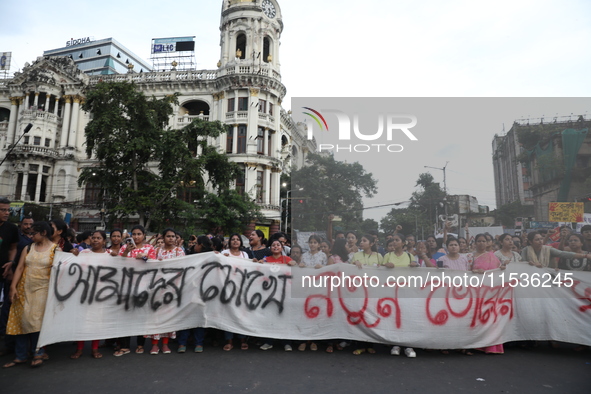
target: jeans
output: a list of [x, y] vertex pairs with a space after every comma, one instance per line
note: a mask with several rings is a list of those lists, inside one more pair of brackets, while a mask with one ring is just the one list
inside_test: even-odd
[[[197, 346], [203, 346], [205, 335], [205, 328], [200, 327], [192, 329], [195, 341]], [[180, 346], [187, 346], [187, 344], [191, 329], [183, 330], [177, 332], [177, 341]]]
[[[235, 334], [231, 332], [224, 331], [224, 338], [227, 342], [228, 341], [233, 339]], [[236, 334], [236, 337], [242, 340], [242, 339], [246, 338], [246, 336], [241, 334]]]
[[15, 347], [16, 359], [20, 361], [27, 360], [28, 357], [29, 343], [32, 350], [35, 354], [35, 356], [39, 356], [44, 354], [44, 349], [42, 348], [37, 352], [34, 351], [36, 349], [40, 333], [41, 332], [32, 333], [21, 335], [15, 335]]

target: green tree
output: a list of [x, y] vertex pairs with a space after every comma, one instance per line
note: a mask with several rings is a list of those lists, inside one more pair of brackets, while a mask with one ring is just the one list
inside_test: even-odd
[[[228, 161], [226, 156], [207, 143], [208, 138], [214, 138], [225, 132], [224, 124], [196, 119], [189, 125], [176, 131], [168, 127], [169, 118], [173, 115], [172, 103], [177, 103], [178, 93], [161, 99], [148, 98], [131, 83], [100, 83], [88, 92], [83, 109], [93, 115], [85, 130], [87, 156], [95, 155], [98, 164], [83, 168], [79, 181], [80, 185], [91, 183], [102, 190], [102, 202], [110, 215], [118, 218], [138, 215], [140, 224], [149, 227], [152, 222], [160, 224], [183, 221], [199, 217], [206, 222], [225, 229], [237, 229], [235, 218], [243, 219], [258, 212], [256, 205], [229, 189], [231, 182], [235, 180], [240, 170], [237, 164]], [[215, 201], [218, 208], [222, 203], [237, 204], [229, 208], [237, 214], [230, 219], [227, 214], [219, 216], [201, 201]]]
[[412, 193], [410, 208], [416, 211], [425, 212], [426, 219], [428, 224], [429, 230], [433, 230], [433, 224], [437, 222], [437, 215], [444, 213], [444, 208], [446, 193], [440, 186], [439, 183], [434, 182], [433, 176], [429, 173], [423, 173], [419, 175], [416, 185], [420, 187], [421, 189]]
[[[291, 173], [292, 227], [303, 231], [326, 230], [329, 215], [333, 214], [342, 217], [341, 225], [345, 228], [359, 228], [363, 220], [363, 196], [372, 197], [377, 191], [376, 181], [371, 173], [366, 172], [361, 164], [336, 161], [332, 155], [325, 156], [311, 153], [307, 158], [307, 165]], [[299, 204], [300, 199], [303, 203]]]

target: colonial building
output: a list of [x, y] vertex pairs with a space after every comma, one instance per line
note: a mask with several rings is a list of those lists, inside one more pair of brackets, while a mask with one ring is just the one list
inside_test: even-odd
[[501, 136], [495, 135], [492, 143], [493, 157], [493, 165], [495, 184], [496, 204], [497, 208], [515, 201], [519, 201], [524, 205], [533, 205], [533, 196], [530, 187], [531, 178], [528, 173], [525, 164], [518, 161], [518, 157], [524, 149], [520, 146], [514, 127], [509, 132]]
[[[236, 181], [236, 188], [249, 195], [260, 205], [271, 231], [278, 230], [281, 215], [280, 196], [280, 174], [304, 163], [306, 152], [316, 150], [315, 142], [306, 139], [304, 125], [295, 123], [281, 105], [287, 89], [281, 82], [279, 46], [283, 25], [280, 7], [275, 0], [225, 0], [222, 7], [221, 24], [221, 56], [216, 68], [207, 70], [176, 70], [174, 63], [168, 72], [137, 72], [137, 65], [129, 62], [127, 74], [87, 75], [76, 66], [72, 57], [41, 57], [26, 66], [11, 79], [0, 80], [0, 122], [1, 154], [6, 160], [0, 168], [0, 193], [11, 200], [66, 207], [79, 222], [78, 228], [93, 228], [101, 222], [96, 203], [96, 189], [78, 187], [77, 180], [82, 168], [93, 164], [93, 159], [86, 158], [84, 130], [91, 115], [79, 109], [87, 90], [101, 81], [133, 81], [146, 95], [160, 98], [176, 92], [181, 94], [170, 123], [171, 128], [181, 128], [197, 117], [209, 120], [217, 120], [229, 125], [229, 132], [211, 142], [244, 168], [244, 177]], [[34, 126], [25, 134], [25, 128], [30, 123]]]
[[[549, 202], [567, 202], [580, 201], [591, 192], [591, 136], [589, 132], [591, 122], [580, 116], [565, 121], [543, 122], [529, 124], [515, 122], [506, 137], [495, 137], [493, 144], [493, 157], [495, 169], [495, 184], [497, 195], [497, 205], [503, 201], [510, 202], [519, 199], [519, 179], [528, 192], [524, 197], [533, 199], [535, 221], [548, 221]], [[498, 199], [504, 195], [508, 196], [506, 200]]]

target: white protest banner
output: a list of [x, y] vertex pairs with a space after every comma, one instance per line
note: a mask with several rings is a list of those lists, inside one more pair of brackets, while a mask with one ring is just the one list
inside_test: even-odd
[[259, 263], [208, 253], [163, 261], [148, 261], [91, 254], [76, 256], [61, 252], [56, 254], [39, 346], [65, 341], [88, 340], [162, 333], [196, 327], [210, 327], [251, 336], [300, 340], [347, 339], [430, 348], [474, 348], [523, 339], [554, 340], [591, 345], [591, 272], [556, 271], [536, 268], [523, 263], [509, 264], [506, 270], [487, 271], [482, 275], [444, 269], [416, 268], [369, 268], [361, 270], [351, 264], [337, 264], [317, 270]]

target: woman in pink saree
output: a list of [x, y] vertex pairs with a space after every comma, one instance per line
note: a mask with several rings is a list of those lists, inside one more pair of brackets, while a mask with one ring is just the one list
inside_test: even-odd
[[[473, 255], [474, 258], [472, 268], [472, 272], [476, 274], [483, 274], [486, 270], [505, 269], [505, 267], [495, 255], [493, 251], [487, 251], [487, 237], [483, 234], [478, 234], [475, 238], [476, 250]], [[504, 354], [504, 349], [503, 344], [499, 344], [478, 349], [488, 354]]]

